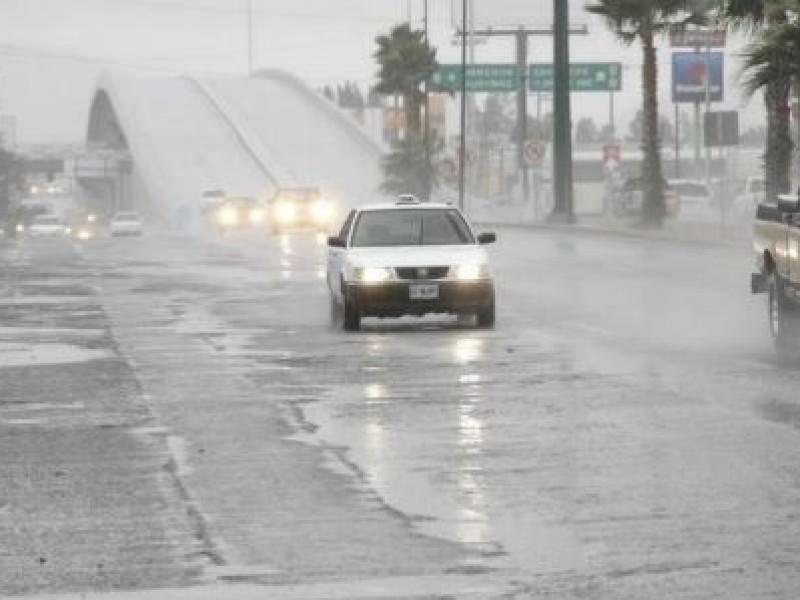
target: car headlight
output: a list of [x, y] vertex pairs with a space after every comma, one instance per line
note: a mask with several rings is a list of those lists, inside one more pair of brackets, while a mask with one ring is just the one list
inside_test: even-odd
[[252, 209], [249, 214], [249, 219], [250, 223], [254, 225], [261, 224], [264, 220], [265, 215], [263, 210], [259, 209]]
[[295, 218], [297, 211], [297, 207], [293, 203], [287, 202], [280, 202], [276, 207], [276, 217], [279, 222], [285, 223], [291, 221]]
[[392, 278], [392, 271], [387, 268], [363, 267], [357, 267], [354, 271], [354, 276], [357, 281], [368, 284], [375, 284], [382, 283]]
[[17, 224], [16, 228], [15, 228], [17, 233], [23, 233], [25, 230], [25, 226], [22, 224]]
[[238, 215], [235, 209], [230, 208], [226, 208], [219, 211], [218, 216], [219, 221], [221, 225], [228, 226], [232, 226], [237, 224], [238, 220]]
[[95, 223], [97, 219], [96, 215], [94, 214], [89, 214], [87, 217], [87, 221], [90, 223]]
[[488, 278], [489, 274], [488, 265], [484, 263], [469, 263], [457, 267], [455, 272], [456, 278], [460, 281], [476, 281], [482, 279]]
[[83, 229], [78, 232], [77, 238], [81, 240], [87, 240], [91, 238], [91, 233], [89, 230]]
[[64, 231], [66, 235], [71, 235], [72, 233], [72, 228], [70, 227], [65, 227]]
[[327, 222], [331, 219], [333, 212], [333, 207], [328, 201], [317, 201], [312, 207], [312, 215], [315, 221], [319, 223]]

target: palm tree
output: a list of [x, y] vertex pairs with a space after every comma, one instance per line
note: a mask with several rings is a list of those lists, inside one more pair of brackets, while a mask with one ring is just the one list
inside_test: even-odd
[[402, 24], [395, 27], [389, 35], [381, 35], [376, 38], [378, 49], [374, 56], [379, 64], [378, 81], [374, 91], [384, 95], [400, 95], [403, 99], [407, 130], [415, 134], [421, 131], [421, 110], [425, 96], [421, 86], [437, 69], [436, 50], [429, 46], [423, 30], [412, 30], [408, 24]]
[[381, 167], [384, 177], [380, 190], [393, 195], [408, 193], [423, 198], [428, 198], [426, 182], [430, 182], [430, 189], [436, 189], [439, 185], [439, 166], [444, 145], [441, 140], [433, 141], [430, 152], [431, 156], [430, 164], [426, 159], [424, 140], [420, 134], [408, 134], [394, 145], [392, 151], [381, 158]]
[[687, 0], [595, 0], [595, 4], [586, 7], [587, 11], [604, 18], [610, 28], [623, 43], [632, 44], [638, 40], [641, 44], [643, 53], [642, 81], [643, 97], [643, 119], [642, 147], [644, 155], [642, 174], [644, 185], [644, 201], [642, 219], [645, 224], [661, 225], [666, 213], [659, 130], [658, 87], [658, 68], [656, 46], [656, 39], [673, 27], [704, 23], [706, 11], [704, 4]]
[[[791, 93], [792, 73], [792, 64], [800, 60], [796, 53], [798, 47], [793, 45], [795, 25], [789, 24], [800, 7], [798, 0], [726, 0], [725, 17], [734, 27], [748, 30], [761, 38], [748, 47], [744, 55], [746, 77], [745, 84], [750, 94], [763, 88], [767, 120], [767, 137], [764, 161], [767, 197], [773, 199], [779, 194], [788, 192], [790, 188], [790, 176], [793, 145], [791, 138], [789, 101]], [[790, 54], [793, 46], [796, 55]]]

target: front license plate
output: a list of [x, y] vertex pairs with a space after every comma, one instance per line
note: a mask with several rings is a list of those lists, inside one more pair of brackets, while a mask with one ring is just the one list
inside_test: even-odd
[[436, 284], [411, 284], [409, 288], [410, 300], [434, 300], [439, 298], [439, 286]]

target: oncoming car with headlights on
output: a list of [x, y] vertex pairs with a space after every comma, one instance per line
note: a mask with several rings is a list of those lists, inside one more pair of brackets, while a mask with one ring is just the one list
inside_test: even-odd
[[223, 235], [230, 232], [260, 229], [264, 227], [266, 219], [266, 209], [262, 202], [253, 197], [247, 196], [229, 196], [213, 210], [213, 223], [219, 233]]
[[331, 296], [332, 316], [342, 321], [345, 330], [359, 330], [362, 317], [398, 317], [406, 315], [447, 314], [476, 316], [478, 327], [491, 328], [495, 322], [495, 287], [484, 245], [494, 243], [497, 237], [494, 233], [475, 234], [459, 209], [447, 204], [402, 200], [398, 203], [367, 206], [351, 211], [338, 236], [329, 238], [327, 281]]
[[336, 210], [335, 204], [318, 189], [310, 188], [282, 188], [273, 196], [270, 206], [271, 230], [276, 234], [291, 232], [302, 232], [325, 233], [329, 232], [333, 224]]

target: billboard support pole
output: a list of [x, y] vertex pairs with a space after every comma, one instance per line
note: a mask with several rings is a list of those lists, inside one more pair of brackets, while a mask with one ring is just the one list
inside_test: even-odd
[[680, 158], [681, 142], [680, 137], [681, 133], [680, 120], [680, 112], [679, 103], [675, 102], [675, 175], [676, 179], [679, 179], [681, 175], [681, 167]]

